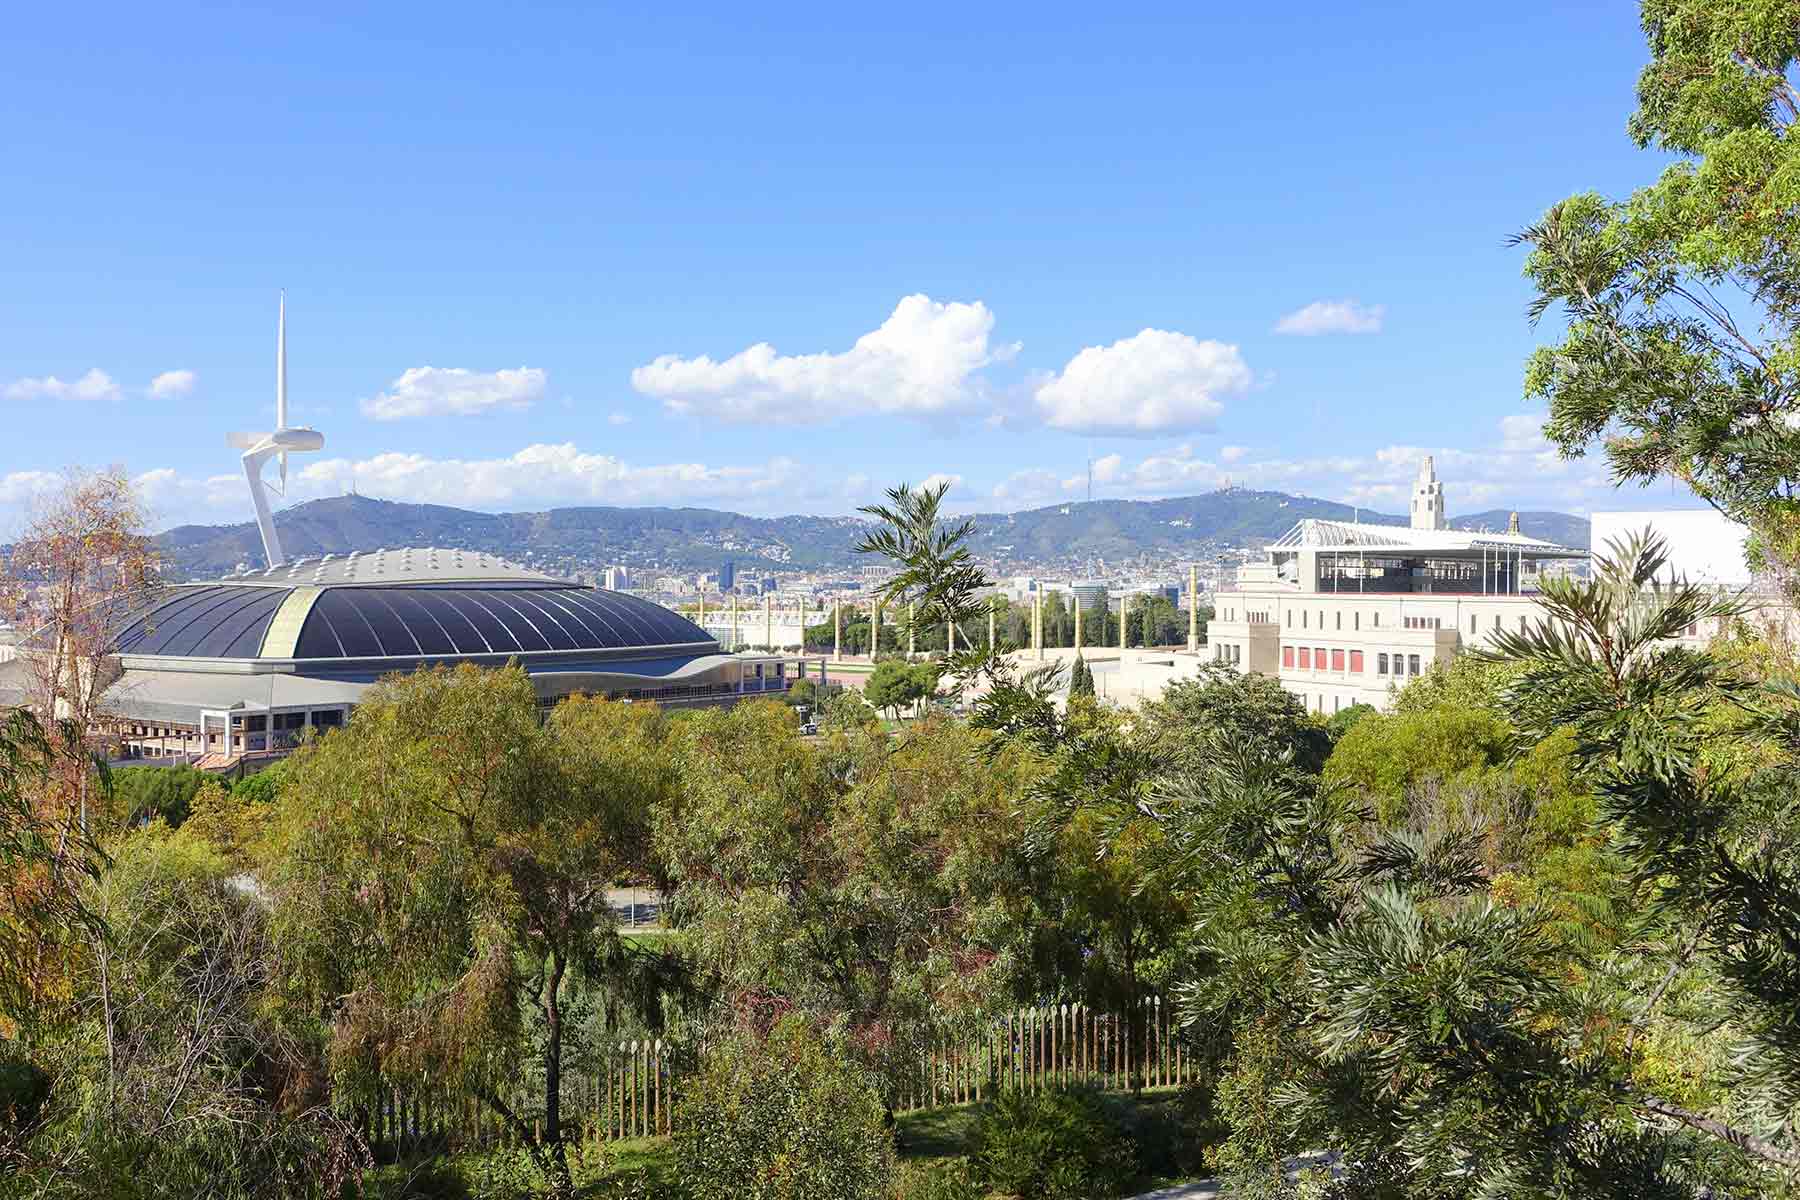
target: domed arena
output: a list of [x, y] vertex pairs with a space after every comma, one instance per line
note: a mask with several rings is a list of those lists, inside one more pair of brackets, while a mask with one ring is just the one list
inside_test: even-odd
[[724, 654], [716, 640], [688, 619], [650, 601], [541, 574], [489, 556], [447, 549], [415, 548], [307, 559], [214, 581], [174, 585], [120, 630], [115, 642], [121, 674], [107, 696], [128, 753], [148, 758], [205, 756], [207, 766], [232, 766], [242, 757], [285, 752], [312, 730], [341, 725], [365, 688], [383, 675], [442, 664], [522, 665], [545, 704], [576, 692], [679, 706], [729, 703], [749, 695], [782, 692], [793, 679], [781, 656]]

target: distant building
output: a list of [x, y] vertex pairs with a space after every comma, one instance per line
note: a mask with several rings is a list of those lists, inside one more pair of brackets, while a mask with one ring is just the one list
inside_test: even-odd
[[624, 565], [614, 565], [606, 568], [604, 575], [604, 587], [609, 590], [626, 590], [631, 586], [629, 570]]
[[1559, 546], [1517, 533], [1456, 532], [1445, 527], [1443, 490], [1427, 457], [1413, 491], [1410, 528], [1305, 518], [1267, 548], [1266, 561], [1239, 568], [1235, 584], [1222, 585], [1215, 597], [1216, 614], [1207, 631], [1212, 660], [1276, 677], [1312, 711], [1328, 714], [1359, 702], [1385, 708], [1391, 689], [1505, 630], [1517, 630], [1537, 614], [1536, 584], [1545, 566], [1586, 559], [1586, 550]]
[[723, 591], [728, 591], [736, 586], [736, 573], [735, 560], [727, 559], [723, 561], [718, 576], [718, 588]]
[[778, 586], [776, 578], [772, 576], [766, 576], [761, 579], [759, 587], [760, 593], [765, 595], [773, 593], [777, 590]]
[[1070, 582], [1069, 590], [1073, 595], [1074, 601], [1085, 612], [1106, 611], [1111, 590], [1104, 581], [1088, 580], [1079, 580]]
[[1712, 509], [1654, 511], [1596, 512], [1591, 515], [1590, 547], [1596, 559], [1609, 552], [1609, 543], [1626, 541], [1632, 536], [1648, 529], [1664, 538], [1668, 560], [1665, 579], [1681, 577], [1691, 582], [1719, 585], [1739, 590], [1757, 583], [1744, 548], [1749, 530]]

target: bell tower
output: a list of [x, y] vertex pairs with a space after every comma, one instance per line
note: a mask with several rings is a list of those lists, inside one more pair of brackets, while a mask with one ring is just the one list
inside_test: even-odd
[[1442, 484], [1436, 476], [1433, 457], [1427, 454], [1423, 460], [1412, 495], [1410, 517], [1411, 528], [1418, 530], [1440, 530], [1446, 527], [1445, 509]]

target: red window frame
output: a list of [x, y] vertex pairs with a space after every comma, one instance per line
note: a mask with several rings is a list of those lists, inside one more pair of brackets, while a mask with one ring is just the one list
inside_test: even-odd
[[1333, 649], [1331, 652], [1331, 670], [1341, 672], [1345, 669], [1345, 652], [1341, 649]]
[[1311, 651], [1309, 647], [1301, 646], [1298, 651], [1299, 658], [1298, 665], [1300, 669], [1311, 669]]
[[1349, 672], [1359, 674], [1364, 672], [1364, 653], [1359, 650], [1350, 650], [1349, 655]]
[[1295, 664], [1294, 646], [1289, 646], [1284, 646], [1282, 650], [1282, 664], [1284, 668], [1293, 668]]

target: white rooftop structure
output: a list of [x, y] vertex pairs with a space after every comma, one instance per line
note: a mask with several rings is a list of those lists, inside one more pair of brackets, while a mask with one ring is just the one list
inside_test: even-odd
[[406, 547], [299, 559], [259, 571], [241, 568], [225, 580], [234, 583], [269, 583], [343, 586], [435, 582], [514, 581], [569, 583], [485, 553], [452, 549]]
[[1304, 549], [1339, 552], [1382, 552], [1427, 554], [1480, 552], [1485, 549], [1561, 558], [1584, 558], [1588, 553], [1515, 532], [1462, 531], [1439, 527], [1424, 528], [1345, 522], [1306, 517], [1268, 546], [1269, 550]]
[[1596, 556], [1607, 553], [1609, 542], [1624, 542], [1647, 528], [1664, 537], [1668, 559], [1664, 578], [1684, 577], [1691, 582], [1735, 588], [1751, 587], [1757, 580], [1744, 552], [1749, 529], [1711, 508], [1688, 510], [1594, 512], [1591, 517], [1591, 547]]

